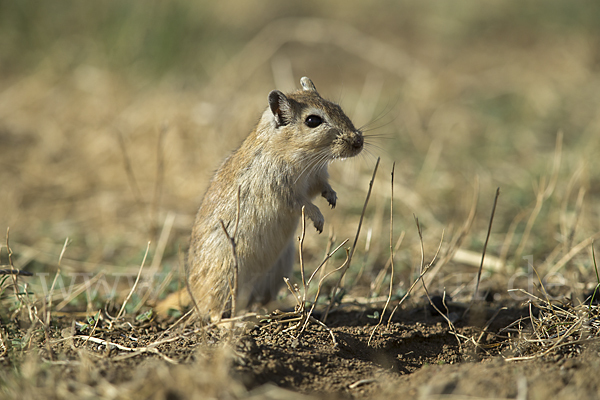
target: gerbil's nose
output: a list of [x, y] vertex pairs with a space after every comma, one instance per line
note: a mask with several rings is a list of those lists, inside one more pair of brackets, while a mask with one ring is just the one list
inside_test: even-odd
[[364, 140], [362, 134], [359, 132], [358, 131], [356, 135], [355, 135], [353, 140], [351, 144], [353, 148], [353, 149], [358, 150], [362, 148]]

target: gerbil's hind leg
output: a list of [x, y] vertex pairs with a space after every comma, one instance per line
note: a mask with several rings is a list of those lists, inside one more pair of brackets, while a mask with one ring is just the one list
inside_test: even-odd
[[264, 274], [256, 279], [250, 298], [250, 303], [266, 304], [275, 299], [281, 288], [284, 284], [283, 278], [286, 277], [290, 278], [292, 273], [295, 251], [295, 238], [292, 238], [271, 268]]

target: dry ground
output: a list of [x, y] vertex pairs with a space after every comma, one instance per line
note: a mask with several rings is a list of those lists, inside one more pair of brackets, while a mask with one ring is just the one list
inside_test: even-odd
[[[596, 375], [600, 361], [596, 302], [589, 299], [600, 281], [592, 254], [593, 242], [600, 237], [600, 50], [599, 5], [547, 0], [543, 9], [533, 4], [494, 2], [382, 2], [366, 5], [343, 2], [180, 2], [65, 2], [40, 5], [29, 1], [0, 3], [0, 227], [10, 229], [0, 250], [2, 269], [16, 268], [34, 275], [1, 279], [0, 393], [7, 398], [304, 398], [395, 398], [402, 395], [423, 398], [597, 398], [600, 390]], [[312, 322], [300, 336], [283, 324], [249, 318], [246, 325], [205, 328], [177, 315], [163, 321], [148, 313], [157, 301], [184, 284], [182, 266], [193, 217], [213, 170], [253, 127], [271, 89], [292, 90], [303, 75], [309, 76], [323, 95], [340, 103], [357, 125], [365, 127], [367, 147], [361, 157], [332, 165], [332, 184], [340, 196], [336, 210], [325, 210], [325, 234], [308, 232], [303, 254], [308, 272], [319, 264], [330, 242], [353, 241], [377, 156], [382, 158], [351, 265], [326, 323], [329, 330]], [[477, 296], [471, 304], [497, 187], [500, 191]], [[322, 319], [338, 274], [326, 278], [313, 315]], [[417, 284], [387, 326], [390, 311], [409, 290], [424, 265], [432, 266]], [[395, 244], [391, 304], [383, 311], [390, 284], [390, 241]], [[293, 295], [283, 292], [276, 306], [287, 311], [294, 307]], [[329, 272], [345, 261], [342, 249], [326, 265]], [[395, 161], [392, 222], [390, 172]], [[370, 337], [382, 313], [383, 325]], [[423, 232], [420, 240], [415, 215]]]

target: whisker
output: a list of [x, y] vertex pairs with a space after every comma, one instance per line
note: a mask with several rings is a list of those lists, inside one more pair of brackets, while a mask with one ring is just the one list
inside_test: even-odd
[[[368, 122], [359, 128], [359, 130], [363, 131], [363, 129], [368, 127], [370, 125], [375, 123], [379, 121], [389, 114], [394, 108], [397, 104], [399, 99], [397, 98], [394, 104], [390, 105], [389, 110], [387, 105], [381, 113], [377, 116], [372, 121]], [[395, 116], [391, 121], [383, 125], [384, 126], [396, 120], [397, 116]]]
[[391, 154], [390, 149], [381, 147], [376, 145], [370, 144], [366, 144], [368, 145], [364, 147], [363, 152], [365, 152], [371, 154], [372, 154], [372, 149], [378, 150], [378, 152], [385, 154], [389, 156]]
[[378, 134], [371, 134], [363, 135], [364, 138], [372, 139], [370, 138], [377, 139], [392, 139], [396, 136], [395, 135], [388, 133], [382, 133]]
[[300, 173], [294, 182], [295, 185], [301, 177], [309, 170], [309, 176], [314, 171], [316, 166], [323, 160], [327, 159], [329, 154], [329, 149], [323, 149], [313, 155], [311, 155], [309, 160], [306, 166]]

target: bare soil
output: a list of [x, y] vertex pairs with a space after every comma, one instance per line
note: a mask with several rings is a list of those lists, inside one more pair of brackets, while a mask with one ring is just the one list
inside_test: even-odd
[[[319, 398], [458, 398], [463, 397], [539, 399], [551, 397], [585, 399], [600, 396], [600, 385], [596, 373], [600, 363], [598, 341], [582, 344], [573, 344], [528, 361], [506, 362], [507, 357], [535, 354], [533, 346], [528, 347], [516, 339], [520, 330], [523, 335], [531, 331], [528, 308], [513, 304], [476, 303], [465, 315], [464, 308], [450, 306], [447, 315], [454, 320], [453, 327], [428, 304], [415, 305], [396, 313], [388, 328], [384, 323], [368, 341], [379, 318], [372, 318], [377, 310], [347, 303], [330, 314], [327, 324], [331, 331], [317, 324], [310, 324], [298, 339], [296, 331], [286, 331], [287, 325], [265, 322], [227, 327], [203, 329], [194, 324], [174, 326], [172, 321], [130, 321], [111, 327], [102, 315], [95, 328], [75, 323], [86, 319], [67, 315], [55, 317], [47, 339], [41, 329], [31, 338], [40, 350], [4, 359], [4, 371], [17, 367], [23, 376], [32, 375], [36, 383], [24, 390], [24, 395], [45, 393], [60, 398], [83, 394], [104, 396], [112, 390], [115, 398], [158, 398], [179, 399], [213, 395], [219, 398], [292, 398], [303, 395]], [[5, 329], [16, 336], [27, 337], [31, 330], [11, 323]], [[3, 372], [2, 383], [10, 387], [9, 376]], [[145, 345], [156, 349], [139, 352]], [[333, 344], [332, 332], [337, 344]]]

